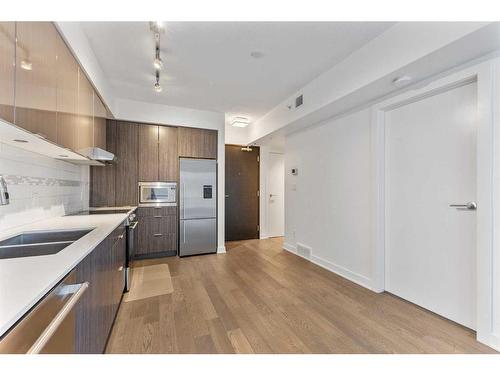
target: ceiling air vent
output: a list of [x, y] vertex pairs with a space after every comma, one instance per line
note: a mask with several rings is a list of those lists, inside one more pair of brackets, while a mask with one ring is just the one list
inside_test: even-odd
[[301, 96], [296, 97], [295, 102], [295, 108], [297, 108], [303, 104], [303, 95], [299, 95]]

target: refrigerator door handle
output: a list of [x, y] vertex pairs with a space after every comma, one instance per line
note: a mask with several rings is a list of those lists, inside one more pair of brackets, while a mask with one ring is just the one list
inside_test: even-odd
[[182, 219], [185, 219], [185, 201], [184, 203], [185, 197], [185, 183], [182, 183], [181, 186], [181, 207]]
[[182, 221], [183, 225], [183, 243], [187, 242], [186, 241], [185, 225], [185, 221]]

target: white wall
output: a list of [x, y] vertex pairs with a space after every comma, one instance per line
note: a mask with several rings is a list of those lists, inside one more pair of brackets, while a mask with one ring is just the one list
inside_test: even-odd
[[225, 143], [228, 144], [243, 145], [247, 145], [248, 143], [248, 127], [242, 128], [231, 126], [228, 122], [225, 126]]
[[[284, 127], [304, 127], [332, 116], [337, 115], [396, 90], [392, 83], [393, 78], [401, 74], [410, 74], [417, 81], [446, 70], [489, 52], [499, 47], [498, 24], [490, 24], [482, 22], [400, 22], [389, 29], [307, 84], [275, 107], [264, 116], [249, 126], [248, 142], [252, 142]], [[294, 103], [295, 97], [302, 94], [304, 98], [304, 104], [296, 110], [287, 108]]]
[[[366, 109], [343, 118], [328, 120], [317, 126], [288, 136], [286, 140], [285, 167], [285, 248], [294, 251], [298, 242], [312, 248], [312, 260], [325, 266], [365, 286], [370, 286], [372, 240], [371, 215], [370, 146], [370, 112]], [[298, 176], [292, 176], [289, 170], [294, 167], [298, 168]]]
[[82, 210], [88, 208], [89, 180], [89, 167], [74, 165], [63, 161], [57, 160], [4, 144], [0, 142], [0, 173], [6, 179], [10, 196], [10, 205], [0, 206], [0, 233], [5, 230], [40, 220]]

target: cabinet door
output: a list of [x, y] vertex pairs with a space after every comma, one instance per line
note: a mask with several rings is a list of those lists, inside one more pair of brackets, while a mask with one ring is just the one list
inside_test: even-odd
[[112, 250], [112, 268], [111, 273], [112, 277], [112, 281], [110, 285], [112, 285], [113, 292], [112, 299], [112, 313], [113, 319], [116, 314], [119, 306], [124, 289], [125, 283], [125, 258], [126, 244], [125, 231], [122, 231], [119, 235], [114, 244]]
[[52, 23], [48, 22], [17, 22], [16, 64], [15, 121], [17, 125], [52, 141], [57, 142], [56, 108], [57, 98], [57, 63], [56, 59], [57, 53], [56, 47], [58, 34]]
[[137, 205], [138, 191], [138, 164], [137, 160], [138, 146], [138, 125], [134, 123], [122, 122], [117, 121], [116, 124], [116, 154], [117, 160], [115, 166], [115, 171], [116, 175], [115, 182], [116, 190], [115, 203], [117, 206], [132, 205]]
[[139, 139], [139, 152], [138, 156], [139, 162], [139, 181], [158, 181], [158, 126], [154, 125], [150, 125], [140, 124], [138, 129]]
[[215, 159], [217, 158], [217, 131], [213, 130], [181, 127], [178, 130], [178, 148], [180, 157], [206, 158]]
[[[104, 167], [100, 166], [96, 167], [90, 167], [90, 206], [94, 207], [115, 206], [115, 186], [116, 164], [109, 164]], [[112, 120], [108, 120], [105, 122], [106, 130], [106, 149], [116, 155], [116, 122]]]
[[78, 109], [77, 132], [77, 147], [76, 151], [84, 149], [93, 146], [93, 88], [81, 68], [79, 68], [78, 81]]
[[106, 149], [106, 109], [102, 101], [94, 90], [93, 97], [94, 104], [93, 129], [93, 143], [94, 147], [96, 147], [107, 150]]
[[76, 353], [101, 353], [104, 351], [106, 342], [110, 331], [112, 322], [109, 302], [111, 299], [111, 283], [109, 283], [109, 267], [111, 263], [111, 258], [110, 243], [107, 238], [79, 263], [75, 269], [78, 283], [89, 282], [89, 287], [82, 297], [76, 311]]
[[77, 115], [78, 105], [78, 64], [65, 43], [58, 34], [57, 41], [57, 103], [56, 107], [57, 111], [57, 143], [65, 147], [73, 150], [77, 150], [77, 129], [78, 119]]
[[173, 182], [177, 181], [178, 171], [178, 134], [177, 128], [163, 126], [159, 126], [159, 153], [158, 157], [159, 161], [159, 169], [158, 173], [159, 177], [159, 181]]
[[0, 22], [0, 118], [12, 123], [14, 122], [14, 112], [15, 74], [15, 22]]

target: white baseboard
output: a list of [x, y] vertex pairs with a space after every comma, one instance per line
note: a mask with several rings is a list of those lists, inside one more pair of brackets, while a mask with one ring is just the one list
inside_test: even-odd
[[367, 277], [351, 271], [343, 267], [321, 258], [313, 255], [309, 258], [304, 257], [297, 253], [296, 248], [293, 244], [285, 243], [283, 245], [283, 249], [303, 258], [325, 269], [338, 275], [370, 290], [374, 290], [373, 288], [371, 279]]
[[226, 249], [225, 246], [218, 246], [217, 251], [218, 254], [221, 254], [226, 253]]
[[478, 341], [498, 351], [500, 351], [500, 336], [496, 335], [492, 333], [488, 333], [490, 334], [479, 336], [479, 334], [476, 338], [477, 340]]

